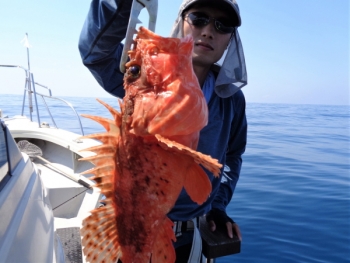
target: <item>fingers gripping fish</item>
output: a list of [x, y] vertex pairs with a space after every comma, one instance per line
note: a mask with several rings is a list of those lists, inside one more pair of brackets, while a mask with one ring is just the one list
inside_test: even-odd
[[207, 106], [192, 67], [191, 55], [193, 46], [192, 39], [188, 37], [182, 39], [161, 37], [142, 27], [138, 31], [133, 50], [129, 51], [130, 60], [126, 65], [124, 81], [125, 96], [120, 103], [120, 113], [104, 102], [100, 101], [112, 114], [113, 119], [84, 115], [103, 125], [107, 132], [100, 134], [95, 134], [84, 137], [100, 140], [103, 145], [87, 149], [97, 155], [83, 159], [95, 163], [95, 168], [86, 172], [94, 174], [96, 185], [106, 197], [106, 206], [93, 210], [90, 216], [85, 219], [81, 231], [83, 238], [84, 253], [90, 262], [115, 262], [119, 259], [124, 263], [171, 263], [175, 262], [175, 254], [172, 242], [175, 238], [172, 228], [173, 224], [167, 215], [175, 203], [183, 187], [192, 199], [199, 204], [206, 201], [211, 191], [211, 183], [199, 163], [218, 177], [221, 166], [217, 161], [196, 151], [200, 130], [206, 125], [208, 117]]

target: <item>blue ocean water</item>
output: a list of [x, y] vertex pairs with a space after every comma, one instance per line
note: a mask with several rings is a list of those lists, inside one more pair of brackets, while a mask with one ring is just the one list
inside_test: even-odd
[[[350, 262], [350, 106], [307, 105], [267, 104], [247, 103], [247, 117], [249, 125], [248, 144], [243, 159], [243, 165], [240, 178], [233, 198], [228, 208], [228, 214], [239, 224], [243, 236], [241, 253], [221, 258], [215, 262], [220, 263], [270, 262], [275, 263], [301, 262], [312, 263], [341, 263]], [[59, 127], [80, 133], [78, 124], [68, 120], [75, 119], [74, 114], [57, 102], [53, 102], [49, 105]], [[109, 113], [92, 98], [66, 98], [65, 99], [74, 105], [78, 113], [92, 114], [108, 117]], [[10, 95], [0, 95], [0, 107], [5, 115], [13, 116], [21, 113], [22, 96]], [[86, 119], [82, 119], [86, 134], [103, 130], [98, 124]], [[117, 100], [109, 98], [104, 100], [114, 106], [118, 106]], [[41, 120], [50, 122], [47, 115], [40, 116]], [[32, 119], [37, 120], [35, 114]]]

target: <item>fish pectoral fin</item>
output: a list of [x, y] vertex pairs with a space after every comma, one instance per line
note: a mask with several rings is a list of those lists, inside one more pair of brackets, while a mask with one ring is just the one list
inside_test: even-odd
[[203, 154], [192, 149], [186, 146], [176, 142], [168, 139], [158, 134], [155, 135], [160, 145], [166, 150], [171, 150], [178, 153], [185, 154], [193, 158], [196, 163], [201, 165], [211, 172], [217, 177], [220, 173], [220, 168], [223, 166], [217, 161], [219, 160], [215, 159], [208, 155]]
[[203, 169], [196, 163], [193, 163], [186, 172], [185, 182], [184, 183], [184, 187], [186, 191], [192, 200], [200, 205], [204, 203], [206, 201], [210, 194], [212, 189], [211, 183], [207, 175]]
[[157, 229], [158, 233], [157, 237], [153, 245], [152, 256], [152, 263], [171, 263], [175, 262], [176, 257], [172, 242], [176, 240], [176, 238], [172, 228], [173, 226], [173, 222], [168, 218], [166, 218], [161, 226]]

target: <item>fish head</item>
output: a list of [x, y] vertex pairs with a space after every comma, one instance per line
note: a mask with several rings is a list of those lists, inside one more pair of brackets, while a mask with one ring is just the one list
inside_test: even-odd
[[199, 136], [199, 131], [207, 124], [208, 116], [208, 110], [207, 105], [196, 76], [193, 70], [192, 63], [192, 58], [193, 42], [192, 37], [188, 36], [184, 38], [165, 38], [160, 36], [141, 26], [135, 39], [133, 48], [129, 53], [130, 60], [126, 65], [126, 72], [124, 78], [124, 82], [125, 96], [123, 100], [122, 110], [125, 124], [130, 132], [141, 136], [154, 135], [159, 134], [168, 138], [174, 137], [178, 138], [195, 134], [194, 137]]

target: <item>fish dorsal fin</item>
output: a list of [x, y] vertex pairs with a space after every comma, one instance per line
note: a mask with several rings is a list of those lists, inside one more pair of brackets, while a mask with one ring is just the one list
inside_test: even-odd
[[105, 206], [94, 209], [88, 217], [84, 219], [81, 231], [83, 238], [82, 243], [84, 247], [84, 251], [87, 261], [92, 262], [117, 262], [122, 256], [121, 246], [118, 242], [117, 230], [115, 222], [118, 213], [113, 204], [115, 189], [115, 182], [119, 177], [118, 169], [116, 168], [115, 161], [117, 152], [117, 146], [121, 137], [120, 132], [121, 114], [116, 111], [107, 104], [100, 101], [111, 113], [115, 119], [108, 119], [95, 116], [83, 115], [100, 123], [106, 129], [105, 133], [84, 136], [83, 138], [96, 139], [103, 143], [97, 146], [91, 147], [85, 150], [97, 154], [89, 157], [82, 158], [79, 160], [89, 161], [95, 164], [94, 168], [84, 172], [94, 174], [94, 176], [90, 178], [96, 182], [94, 186], [99, 188], [106, 197], [103, 201]]

